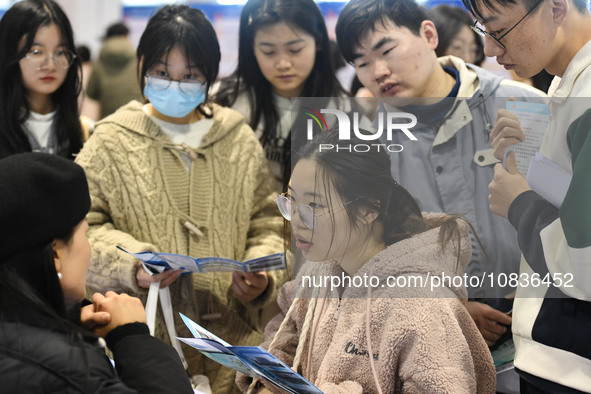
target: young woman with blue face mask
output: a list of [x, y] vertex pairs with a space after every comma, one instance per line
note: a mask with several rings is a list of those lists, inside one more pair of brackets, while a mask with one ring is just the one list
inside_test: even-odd
[[[94, 133], [76, 159], [84, 167], [88, 178], [92, 204], [88, 219], [93, 258], [89, 271], [88, 286], [92, 289], [112, 288], [142, 296], [155, 281], [170, 290], [178, 336], [190, 335], [176, 312], [181, 312], [233, 344], [256, 344], [262, 339], [258, 313], [275, 295], [280, 272], [251, 274], [222, 273], [179, 276], [181, 272], [173, 271], [150, 276], [135, 259], [116, 250], [116, 244], [134, 252], [149, 250], [201, 257], [215, 256], [244, 260], [283, 250], [282, 221], [273, 202], [273, 186], [262, 148], [251, 129], [237, 112], [214, 104], [208, 99], [207, 90], [217, 77], [220, 52], [214, 29], [202, 12], [184, 5], [170, 5], [163, 8], [151, 18], [140, 40], [137, 51], [140, 82], [147, 103], [131, 102], [97, 124]], [[233, 392], [233, 372], [191, 350], [184, 350], [191, 374], [208, 374], [213, 392]], [[158, 315], [155, 335], [162, 338], [168, 336], [162, 320]]]

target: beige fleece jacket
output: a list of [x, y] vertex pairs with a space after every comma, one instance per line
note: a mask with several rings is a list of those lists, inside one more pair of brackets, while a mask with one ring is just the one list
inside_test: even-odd
[[[466, 224], [460, 221], [462, 238], [459, 263], [457, 242], [450, 243], [442, 250], [438, 241], [439, 227], [392, 245], [372, 258], [354, 275], [361, 278], [374, 276], [380, 278], [380, 284], [373, 288], [369, 286], [353, 287], [331, 291], [322, 289], [325, 295], [310, 303], [310, 298], [295, 298], [295, 310], [280, 332], [278, 330], [292, 302], [297, 285], [302, 282], [303, 274], [282, 288], [278, 300], [282, 313], [266, 326], [264, 347], [268, 347], [277, 332], [279, 336], [269, 351], [291, 366], [298, 346], [304, 346], [300, 373], [325, 393], [361, 394], [378, 392], [375, 380], [379, 381], [383, 393], [434, 393], [467, 394], [495, 392], [495, 371], [489, 350], [463, 303], [467, 293], [464, 287], [442, 287], [433, 292], [428, 288], [413, 286], [409, 288], [388, 288], [385, 281], [387, 277], [427, 278], [444, 273], [448, 275], [462, 275], [471, 253], [470, 241]], [[335, 262], [309, 263], [300, 270], [319, 278], [327, 275], [341, 277], [344, 270]], [[306, 320], [306, 312], [316, 302], [307, 339], [300, 336]], [[247, 389], [251, 379], [239, 374], [236, 382], [243, 391]], [[375, 379], [370, 362], [370, 357], [374, 359]]]
[[[146, 291], [138, 287], [136, 277], [136, 260], [114, 248], [119, 244], [133, 253], [148, 250], [189, 255], [195, 257], [220, 256], [241, 261], [283, 250], [282, 234], [283, 222], [274, 202], [273, 184], [260, 143], [237, 112], [218, 106], [213, 106], [213, 125], [196, 150], [175, 145], [143, 111], [141, 103], [133, 101], [97, 124], [95, 131], [75, 160], [86, 170], [92, 203], [87, 219], [90, 225], [89, 236], [92, 248], [92, 258], [87, 284], [91, 291], [113, 290], [145, 297]], [[277, 288], [286, 280], [286, 272], [269, 272], [269, 287], [258, 299], [245, 306], [233, 295], [231, 273], [194, 274], [180, 277], [170, 287], [178, 336], [191, 336], [176, 312], [181, 312], [230, 343], [243, 345], [260, 343], [263, 334], [258, 322], [260, 309], [275, 298]], [[183, 347], [192, 374], [208, 374], [214, 393], [235, 392], [233, 371], [205, 358], [194, 349]], [[156, 325], [156, 336], [168, 342], [164, 323], [159, 310]], [[188, 152], [194, 157], [189, 173], [181, 158], [182, 152]], [[222, 318], [204, 321], [201, 316], [219, 312]], [[185, 225], [186, 221], [199, 229], [203, 236], [195, 235]]]

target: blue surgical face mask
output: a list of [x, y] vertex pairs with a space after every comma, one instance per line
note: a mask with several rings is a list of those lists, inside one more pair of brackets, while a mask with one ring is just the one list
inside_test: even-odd
[[155, 83], [151, 82], [149, 78], [146, 79], [144, 94], [157, 111], [168, 117], [179, 118], [185, 117], [198, 106], [205, 101], [205, 86], [196, 84], [191, 88], [196, 91], [192, 94], [188, 94], [181, 90], [178, 82], [172, 80], [167, 88], [162, 89], [158, 81]]

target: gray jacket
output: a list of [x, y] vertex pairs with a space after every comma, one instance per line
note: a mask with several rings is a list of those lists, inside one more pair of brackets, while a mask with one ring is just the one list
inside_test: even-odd
[[[452, 67], [459, 71], [460, 83], [458, 94], [445, 118], [436, 124], [427, 124], [418, 117], [418, 124], [410, 130], [417, 140], [412, 141], [403, 136], [395, 142], [404, 146], [403, 152], [391, 153], [391, 170], [393, 177], [413, 195], [423, 211], [459, 214], [467, 218], [474, 227], [488, 258], [484, 254], [473, 234], [471, 234], [473, 248], [471, 260], [466, 270], [467, 276], [478, 276], [467, 284], [469, 298], [501, 298], [515, 290], [509, 284], [509, 274], [519, 272], [520, 253], [516, 232], [507, 220], [492, 213], [489, 208], [488, 185], [492, 181], [494, 164], [498, 163], [493, 154], [489, 137], [498, 109], [504, 108], [508, 97], [514, 97], [518, 100], [535, 100], [545, 96], [542, 92], [523, 84], [508, 80], [473, 65], [468, 65], [455, 57], [443, 57], [438, 60], [444, 66]], [[377, 111], [387, 111], [388, 106], [382, 103]]]

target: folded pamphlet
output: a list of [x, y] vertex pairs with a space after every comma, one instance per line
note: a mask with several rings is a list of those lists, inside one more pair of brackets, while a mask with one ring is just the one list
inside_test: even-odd
[[215, 257], [195, 258], [179, 254], [161, 253], [146, 251], [137, 253], [133, 253], [126, 250], [122, 246], [117, 246], [118, 249], [133, 256], [143, 262], [144, 268], [152, 273], [159, 273], [171, 269], [179, 269], [187, 273], [226, 272], [231, 271], [254, 272], [286, 269], [285, 253], [277, 253], [242, 262], [226, 258]]
[[195, 338], [177, 338], [181, 341], [198, 350], [204, 355], [220, 364], [247, 375], [256, 378], [264, 379], [285, 391], [295, 394], [322, 393], [319, 389], [281, 361], [261, 347], [249, 346], [232, 346], [196, 323], [184, 315], [179, 314]]

